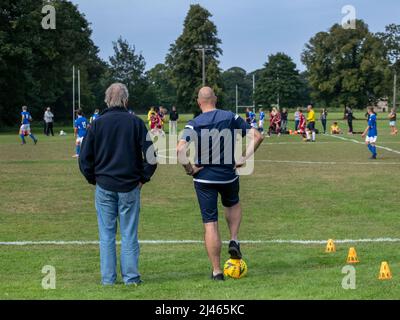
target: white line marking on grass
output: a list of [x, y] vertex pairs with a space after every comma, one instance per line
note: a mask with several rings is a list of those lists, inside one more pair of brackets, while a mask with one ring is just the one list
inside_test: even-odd
[[[0, 246], [41, 246], [45, 245], [64, 246], [72, 246], [99, 245], [99, 241], [14, 241], [12, 242], [0, 242]], [[327, 243], [327, 240], [288, 240], [279, 239], [275, 240], [249, 240], [239, 241], [243, 244], [299, 244], [304, 245], [323, 244]], [[376, 238], [374, 239], [349, 239], [335, 240], [335, 243], [343, 244], [350, 243], [395, 243], [400, 242], [400, 238]], [[161, 245], [176, 244], [204, 244], [204, 241], [198, 240], [143, 240], [139, 244]], [[227, 241], [222, 242], [225, 244], [230, 243]], [[116, 244], [120, 244], [119, 240]]]
[[[349, 141], [358, 144], [365, 145], [365, 143], [354, 139], [345, 138], [340, 136], [330, 135], [328, 135], [334, 138], [339, 139], [345, 141]], [[375, 146], [379, 149], [381, 149], [398, 154], [400, 154], [400, 151], [395, 150], [390, 148], [377, 145]]]
[[286, 160], [255, 160], [255, 162], [279, 163], [290, 164], [307, 164], [332, 165], [341, 165], [345, 164], [352, 165], [400, 165], [400, 162], [384, 162], [380, 161], [374, 162], [332, 162], [326, 161], [328, 162], [318, 161], [306, 161]]

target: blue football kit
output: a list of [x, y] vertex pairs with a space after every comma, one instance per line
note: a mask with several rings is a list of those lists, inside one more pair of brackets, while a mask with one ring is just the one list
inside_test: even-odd
[[36, 138], [31, 132], [30, 125], [30, 123], [32, 120], [31, 114], [27, 111], [23, 111], [22, 113], [21, 111], [21, 125], [19, 134], [23, 145], [26, 144], [25, 136], [29, 136], [34, 142], [36, 144], [38, 140]]
[[372, 153], [372, 158], [376, 160], [377, 154], [377, 150], [376, 143], [378, 135], [377, 124], [377, 118], [376, 114], [370, 114], [368, 118], [368, 131], [366, 140], [369, 151]]
[[75, 120], [75, 128], [77, 128], [77, 134], [79, 138], [83, 138], [86, 136], [87, 132], [87, 120], [85, 117], [81, 116], [80, 116]]

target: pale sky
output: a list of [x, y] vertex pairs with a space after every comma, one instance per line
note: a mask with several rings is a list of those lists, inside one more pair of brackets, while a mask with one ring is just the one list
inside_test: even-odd
[[357, 18], [365, 20], [373, 32], [383, 31], [386, 24], [394, 23], [400, 24], [400, 0], [239, 0], [202, 0], [198, 1], [182, 0], [72, 0], [87, 17], [93, 30], [93, 40], [100, 49], [100, 56], [106, 60], [113, 53], [112, 42], [121, 36], [125, 39], [145, 56], [147, 70], [159, 63], [163, 63], [170, 46], [182, 32], [184, 19], [191, 4], [198, 3], [208, 9], [213, 15], [212, 20], [217, 25], [219, 37], [222, 41], [223, 55], [220, 59], [222, 69], [238, 66], [250, 71], [261, 68], [266, 61], [267, 55], [279, 52], [284, 52], [291, 56], [300, 70], [305, 70], [299, 58], [307, 41], [319, 31], [325, 31], [335, 23], [341, 23], [343, 16], [342, 7], [346, 5], [354, 5]]

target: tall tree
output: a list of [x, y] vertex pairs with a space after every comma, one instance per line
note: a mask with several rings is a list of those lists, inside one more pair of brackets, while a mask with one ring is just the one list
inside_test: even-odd
[[224, 100], [226, 109], [230, 109], [234, 110], [236, 103], [236, 84], [238, 87], [238, 102], [240, 106], [248, 105], [248, 106], [252, 104], [252, 80], [248, 76], [246, 70], [239, 67], [232, 67], [222, 73], [223, 84], [224, 88], [225, 99]]
[[206, 84], [212, 87], [219, 97], [222, 92], [222, 82], [220, 74], [218, 56], [223, 53], [219, 46], [221, 41], [217, 36], [217, 29], [214, 23], [210, 19], [212, 16], [209, 11], [199, 5], [191, 5], [185, 20], [183, 32], [170, 48], [169, 53], [166, 58], [166, 63], [171, 73], [171, 79], [177, 94], [177, 105], [181, 110], [188, 111], [193, 111], [197, 110], [196, 97], [196, 93], [202, 84], [202, 59], [200, 54], [195, 47], [199, 45], [207, 45], [209, 49], [206, 52]]
[[54, 108], [58, 120], [67, 117], [71, 117], [72, 65], [81, 67], [82, 83], [82, 103], [88, 107], [96, 103], [97, 89], [93, 78], [105, 73], [104, 65], [97, 55], [98, 50], [91, 40], [91, 30], [85, 18], [71, 2], [64, 0], [50, 2], [56, 8], [56, 29], [46, 30], [42, 28], [41, 22], [44, 16], [41, 11], [46, 2], [39, 0], [3, 0], [1, 4], [0, 17], [0, 87], [0, 122], [10, 125], [18, 123], [20, 109], [22, 105], [28, 105], [35, 119], [41, 119], [44, 107], [50, 106]]
[[[392, 66], [393, 75], [397, 78], [397, 85], [400, 81], [398, 80], [400, 73], [400, 25], [392, 24], [385, 27], [385, 32], [377, 33], [377, 35], [383, 42], [385, 46], [388, 60], [389, 60]], [[397, 104], [400, 99], [398, 89], [397, 91], [398, 84], [394, 89], [396, 92], [397, 100], [396, 98]], [[395, 100], [393, 96], [390, 96], [391, 100]]]
[[298, 105], [300, 98], [300, 92], [303, 86], [300, 77], [299, 72], [296, 68], [296, 65], [289, 56], [283, 53], [277, 53], [277, 54], [269, 56], [260, 77], [257, 82], [255, 97], [257, 104], [269, 105], [274, 104], [278, 104], [283, 107], [292, 107]]
[[136, 53], [135, 45], [131, 47], [127, 41], [120, 38], [115, 42], [113, 43], [114, 49], [114, 55], [110, 59], [110, 72], [112, 81], [124, 83], [128, 88], [130, 96], [129, 103], [131, 107], [138, 108], [142, 108], [145, 106], [144, 95], [147, 89], [147, 83], [144, 71], [145, 71], [145, 60], [141, 53]]
[[176, 92], [174, 87], [170, 79], [170, 75], [167, 67], [163, 64], [158, 64], [155, 66], [146, 73], [147, 80], [149, 84], [149, 90], [151, 94], [154, 101], [153, 101], [152, 105], [161, 105], [169, 108], [176, 103]]
[[389, 62], [385, 55], [385, 49], [381, 40], [369, 31], [368, 26], [361, 20], [356, 20], [356, 29], [345, 29], [337, 23], [327, 32], [320, 32], [314, 36], [306, 46], [301, 59], [308, 69], [310, 85], [312, 89], [312, 96], [319, 102], [335, 107], [348, 105], [361, 108], [388, 94], [388, 77], [390, 73], [388, 67]]

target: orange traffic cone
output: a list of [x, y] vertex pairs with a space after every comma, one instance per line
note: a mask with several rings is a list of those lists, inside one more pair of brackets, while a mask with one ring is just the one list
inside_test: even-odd
[[325, 252], [327, 253], [331, 253], [336, 252], [336, 247], [334, 242], [333, 239], [329, 239], [327, 243], [326, 249]]
[[382, 262], [379, 275], [379, 280], [388, 280], [392, 279], [392, 276], [390, 268], [388, 263], [386, 262]]
[[349, 250], [349, 251], [347, 259], [347, 263], [351, 264], [358, 263], [359, 263], [359, 262], [356, 251], [354, 247], [351, 247]]

